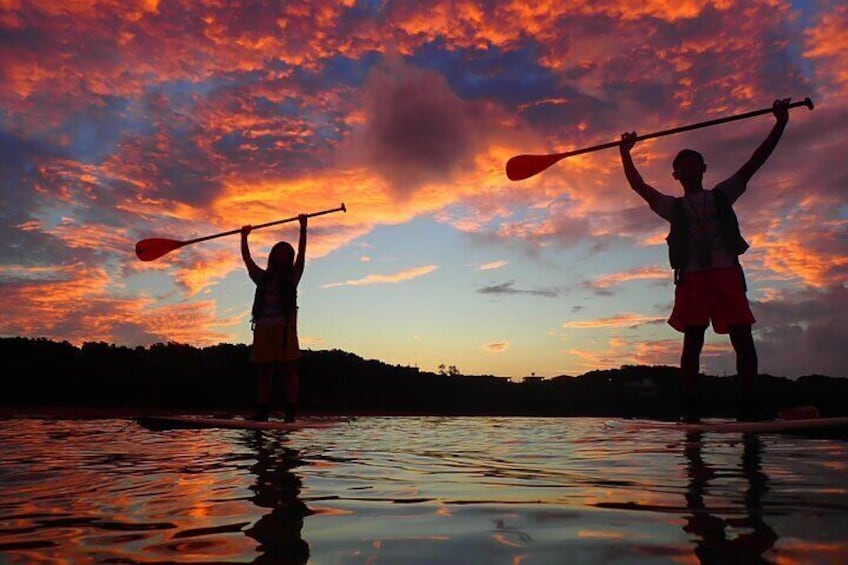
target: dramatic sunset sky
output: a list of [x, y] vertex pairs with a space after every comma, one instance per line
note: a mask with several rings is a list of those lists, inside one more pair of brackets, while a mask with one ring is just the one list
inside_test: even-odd
[[[506, 178], [503, 166], [513, 154], [561, 151], [617, 140], [625, 129], [644, 133], [768, 107], [776, 97], [812, 98], [816, 109], [794, 108], [782, 142], [735, 206], [751, 249], [744, 256], [762, 372], [793, 378], [813, 372], [848, 377], [848, 4], [837, 0], [449, 1], [182, 2], [167, 0], [3, 0], [0, 14], [0, 335], [128, 345], [250, 343], [249, 310], [254, 290], [240, 259], [238, 235], [190, 245], [147, 263], [135, 258], [134, 243], [149, 236], [184, 240], [346, 204], [348, 211], [312, 219], [306, 271], [299, 290], [301, 346], [313, 350], [337, 348], [370, 358], [433, 370], [442, 362], [464, 373], [547, 377], [631, 364], [678, 364], [681, 336], [667, 325], [673, 290], [664, 239], [668, 227], [626, 186], [616, 148], [567, 159], [535, 177], [514, 183]], [[682, 193], [671, 175], [670, 159], [682, 146], [698, 149], [706, 156], [708, 188], [732, 174], [764, 139], [775, 119], [764, 116], [643, 142], [632, 153], [646, 180], [669, 195]], [[708, 331], [702, 366], [710, 375], [736, 372], [728, 339]], [[296, 240], [295, 223], [253, 233], [253, 255], [262, 267], [275, 240]]]

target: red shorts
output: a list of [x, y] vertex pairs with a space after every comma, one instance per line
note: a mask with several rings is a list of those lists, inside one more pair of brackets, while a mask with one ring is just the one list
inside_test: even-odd
[[726, 334], [730, 325], [752, 325], [755, 321], [747, 299], [741, 267], [730, 267], [683, 273], [682, 280], [675, 286], [675, 304], [668, 322], [674, 329], [683, 332], [689, 327], [707, 327], [711, 321], [715, 333]]

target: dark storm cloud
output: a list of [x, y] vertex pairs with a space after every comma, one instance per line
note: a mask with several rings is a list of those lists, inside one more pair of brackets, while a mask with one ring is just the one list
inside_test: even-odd
[[[37, 268], [45, 264], [65, 264], [74, 252], [67, 249], [61, 239], [55, 236], [35, 230], [23, 230], [13, 226], [6, 226], [7, 216], [6, 212], [0, 212], [0, 242], [0, 267], [7, 266], [14, 266], [18, 268], [30, 268], [34, 269], [35, 276], [39, 276]], [[3, 282], [17, 277], [5, 272], [0, 278]]]
[[375, 172], [384, 177], [396, 197], [407, 197], [422, 185], [429, 182], [447, 181], [460, 168], [473, 166], [472, 159], [485, 137], [486, 123], [482, 107], [461, 100], [451, 89], [444, 77], [435, 72], [414, 67], [406, 63], [399, 57], [388, 57], [383, 65], [374, 68], [366, 80], [362, 93], [364, 124], [355, 131], [350, 142], [351, 148]]
[[846, 369], [848, 365], [848, 327], [844, 322], [848, 314], [848, 289], [843, 284], [818, 291], [810, 290], [797, 294], [784, 296], [781, 300], [753, 303], [752, 308], [758, 319], [756, 337], [763, 371], [782, 376], [797, 376], [817, 373], [847, 378]]
[[523, 289], [514, 287], [514, 281], [508, 281], [503, 283], [485, 286], [475, 291], [480, 294], [495, 295], [506, 295], [525, 294], [552, 298], [559, 295], [559, 290], [555, 288]]
[[32, 204], [36, 197], [33, 184], [44, 179], [39, 168], [39, 164], [52, 158], [59, 158], [63, 156], [61, 148], [49, 143], [0, 129], [0, 214], [3, 218], [5, 226], [28, 219]]
[[[68, 255], [58, 238], [38, 231], [32, 222], [36, 221], [37, 213], [45, 198], [41, 191], [51, 191], [51, 179], [43, 172], [43, 165], [53, 159], [64, 159], [64, 149], [51, 143], [14, 134], [0, 129], [0, 265], [14, 265], [26, 267], [35, 267], [46, 262], [63, 261]], [[10, 280], [8, 274], [2, 279]]]
[[493, 47], [484, 50], [465, 48], [450, 48], [441, 40], [423, 45], [411, 58], [412, 63], [423, 68], [432, 69], [441, 73], [458, 96], [466, 100], [491, 98], [495, 92], [499, 102], [513, 108], [535, 101], [540, 97], [547, 98], [558, 91], [557, 78], [551, 70], [539, 64], [540, 44], [528, 38], [523, 38], [519, 43], [510, 45], [508, 49]]

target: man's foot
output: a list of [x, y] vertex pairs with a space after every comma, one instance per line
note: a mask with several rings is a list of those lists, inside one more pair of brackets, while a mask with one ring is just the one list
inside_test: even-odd
[[253, 421], [263, 422], [268, 421], [269, 417], [269, 409], [266, 407], [261, 407], [253, 413], [247, 416], [246, 419]]
[[750, 398], [743, 397], [740, 401], [737, 420], [741, 422], [762, 421], [766, 421], [775, 420], [775, 413], [759, 402]]
[[822, 416], [816, 406], [796, 406], [792, 407], [786, 408], [777, 413], [777, 417], [784, 420], [816, 419]]
[[296, 418], [295, 417], [296, 410], [294, 405], [288, 404], [284, 407], [284, 422], [291, 423], [295, 422]]

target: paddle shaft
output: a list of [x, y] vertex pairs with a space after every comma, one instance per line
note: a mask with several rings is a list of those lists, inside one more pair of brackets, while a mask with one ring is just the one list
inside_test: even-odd
[[[201, 237], [182, 242], [183, 245], [191, 244], [216, 238], [240, 233], [241, 228], [220, 233]], [[278, 220], [252, 226], [252, 230], [255, 230], [271, 226], [298, 220], [300, 216], [294, 216], [292, 217]], [[346, 211], [346, 206], [342, 203], [340, 207], [312, 213], [305, 214], [306, 217], [313, 217], [340, 211]]]
[[[749, 118], [774, 112], [772, 108], [766, 108], [730, 116], [672, 128], [642, 135], [638, 135], [634, 138], [637, 141], [664, 136], [725, 123]], [[621, 141], [611, 142], [560, 154], [564, 157], [576, 155], [608, 148], [620, 145]], [[812, 109], [813, 104], [810, 98], [804, 99], [806, 100], [788, 104], [787, 108], [792, 108], [801, 106], [805, 106]]]
[[[621, 140], [565, 152], [540, 155], [532, 155], [528, 154], [513, 156], [506, 164], [507, 177], [511, 180], [521, 180], [536, 175], [564, 158], [618, 146], [621, 144]], [[649, 139], [716, 125], [771, 113], [775, 110], [771, 107], [730, 116], [719, 118], [636, 136], [635, 141]], [[814, 108], [812, 100], [808, 97], [801, 101], [786, 105], [789, 108], [804, 106], [811, 110]]]
[[[149, 238], [137, 242], [135, 249], [137, 257], [143, 261], [152, 261], [170, 252], [187, 245], [211, 239], [239, 233], [242, 229], [235, 229], [226, 232], [200, 237], [186, 241], [182, 241], [163, 238]], [[298, 220], [300, 216], [294, 216], [294, 217], [278, 220], [251, 227], [257, 229], [292, 221]], [[340, 207], [308, 214], [303, 214], [307, 217], [312, 217], [335, 212], [340, 211], [346, 212], [346, 208], [343, 202]]]

